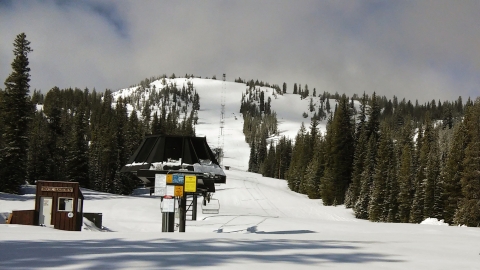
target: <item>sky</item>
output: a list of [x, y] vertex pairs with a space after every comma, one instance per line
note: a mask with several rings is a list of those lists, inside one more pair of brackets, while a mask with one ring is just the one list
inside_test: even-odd
[[479, 96], [480, 80], [480, 2], [472, 0], [456, 1], [379, 1], [336, 1], [332, 0], [314, 1], [147, 1], [98, 1], [34, 0], [26, 1], [0, 0], [0, 80], [4, 81], [11, 71], [13, 41], [19, 33], [25, 32], [33, 50], [29, 55], [31, 71], [31, 90], [40, 88], [44, 93], [55, 86], [62, 88], [73, 87], [115, 91], [138, 83], [146, 77], [175, 74], [179, 77], [189, 73], [196, 76], [221, 78], [225, 72], [228, 82], [238, 78], [259, 80], [280, 85], [287, 83], [288, 91], [292, 93], [294, 82], [322, 92], [354, 94], [372, 93], [420, 102], [435, 100], [456, 100], [459, 96], [475, 98]]

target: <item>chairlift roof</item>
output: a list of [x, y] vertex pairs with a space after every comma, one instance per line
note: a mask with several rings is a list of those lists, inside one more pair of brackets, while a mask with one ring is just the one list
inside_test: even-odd
[[150, 135], [145, 137], [126, 165], [121, 170], [121, 172], [132, 172], [145, 182], [150, 180], [153, 171], [161, 172], [170, 171], [187, 171], [199, 174], [208, 174], [215, 179], [215, 183], [226, 183], [226, 176], [219, 164], [214, 154], [207, 143], [206, 137], [183, 136], [161, 135]]

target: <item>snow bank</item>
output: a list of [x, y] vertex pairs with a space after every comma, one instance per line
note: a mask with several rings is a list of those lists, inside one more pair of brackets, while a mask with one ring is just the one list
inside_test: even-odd
[[426, 219], [419, 224], [426, 225], [434, 225], [449, 226], [449, 224], [444, 222], [444, 220], [439, 220], [435, 218], [428, 218]]

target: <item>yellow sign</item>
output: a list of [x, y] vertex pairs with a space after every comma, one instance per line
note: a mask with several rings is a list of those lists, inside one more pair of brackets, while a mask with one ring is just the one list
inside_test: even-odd
[[175, 186], [174, 191], [174, 196], [177, 197], [182, 197], [183, 195], [183, 186]]
[[166, 177], [166, 183], [172, 183], [173, 181], [173, 175], [171, 174], [167, 174]]
[[184, 181], [185, 188], [184, 192], [196, 192], [196, 183], [197, 185], [196, 176], [194, 175], [185, 175], [185, 183]]

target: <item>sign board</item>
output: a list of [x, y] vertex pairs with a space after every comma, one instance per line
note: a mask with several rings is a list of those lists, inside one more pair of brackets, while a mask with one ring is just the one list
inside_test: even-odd
[[154, 191], [154, 195], [159, 196], [164, 196], [166, 192], [166, 175], [164, 174], [155, 174], [155, 183], [154, 187], [155, 187]]
[[164, 195], [173, 196], [174, 196], [175, 186], [173, 185], [167, 185], [166, 188], [166, 194]]
[[173, 181], [173, 175], [171, 174], [167, 174], [166, 177], [166, 182], [167, 184], [171, 184]]
[[184, 186], [185, 186], [184, 192], [196, 192], [196, 188], [197, 180], [195, 175], [185, 175], [185, 182]]
[[172, 179], [172, 183], [175, 184], [182, 184], [183, 186], [184, 182], [184, 175], [182, 174], [173, 174]]
[[175, 210], [175, 199], [168, 199], [164, 198], [162, 204], [162, 212], [174, 212]]
[[174, 196], [177, 197], [182, 197], [183, 195], [183, 186], [174, 186]]
[[73, 187], [56, 187], [46, 186], [42, 186], [41, 189], [41, 191], [50, 192], [73, 192]]

